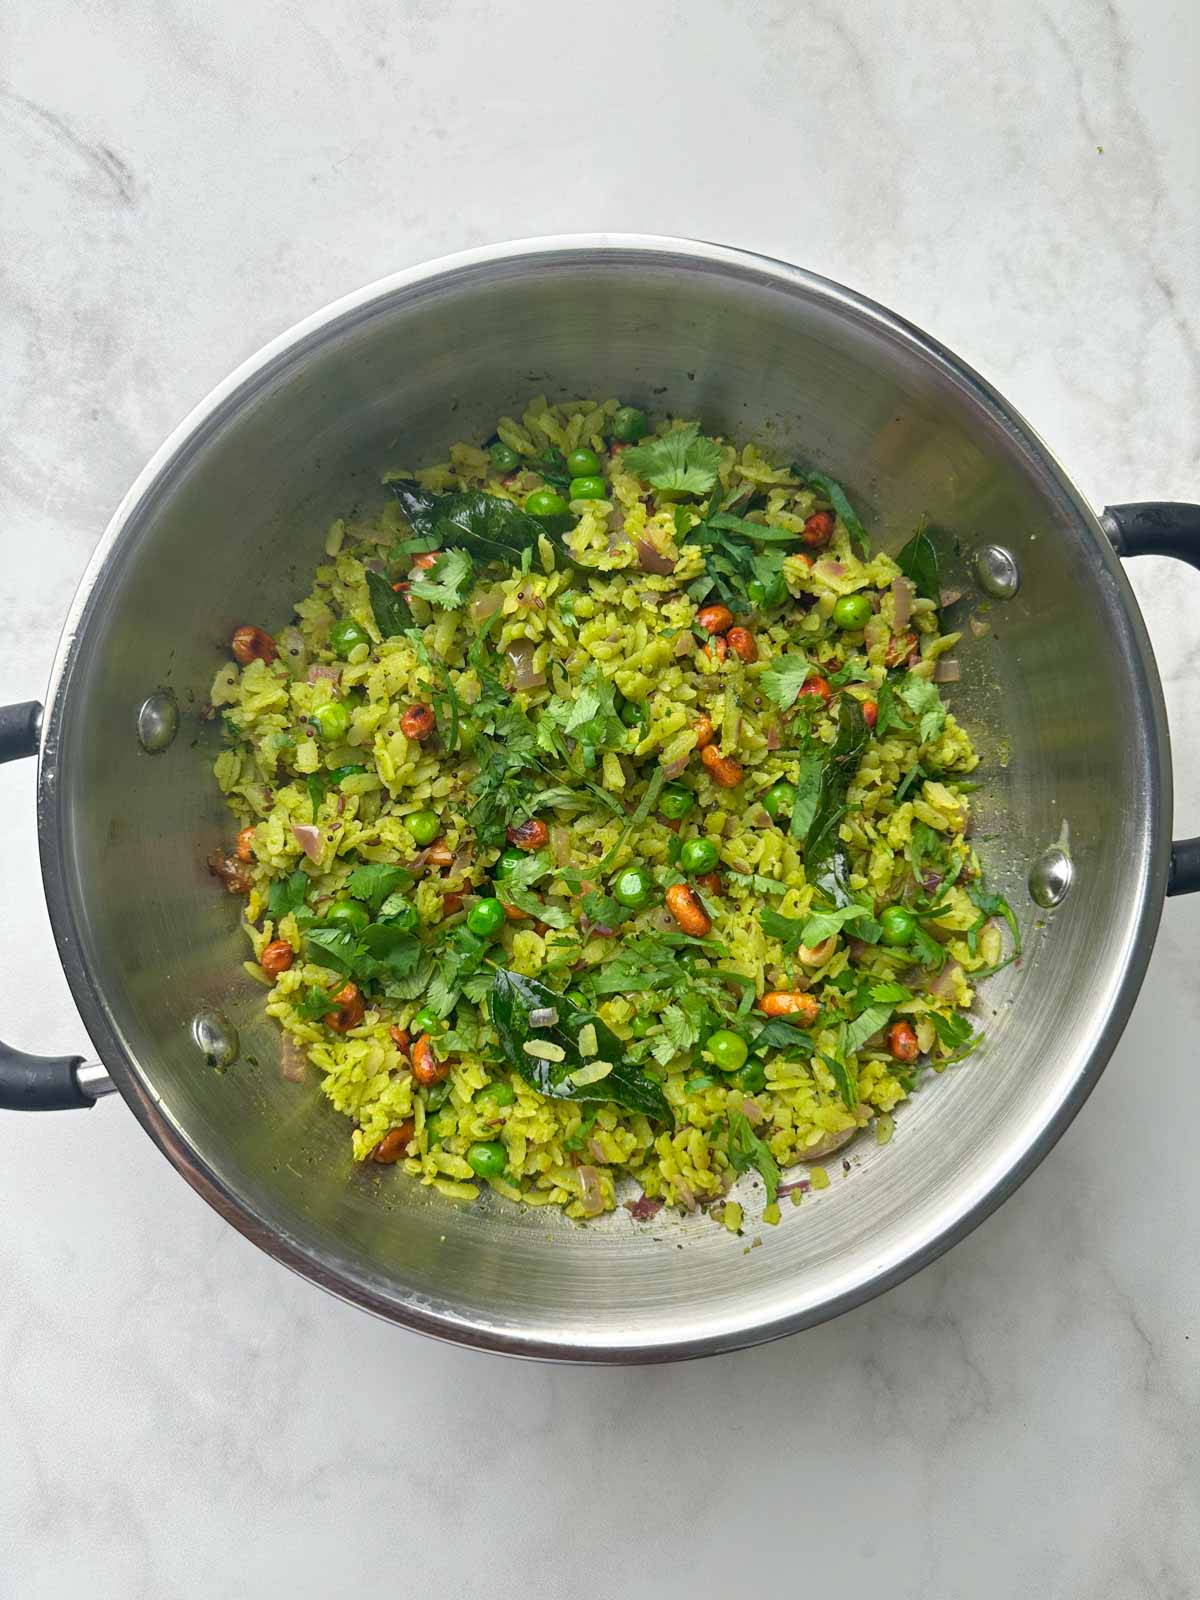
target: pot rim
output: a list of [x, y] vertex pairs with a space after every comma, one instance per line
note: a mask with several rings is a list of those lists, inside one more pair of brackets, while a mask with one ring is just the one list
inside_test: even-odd
[[[49, 683], [39, 751], [38, 824], [44, 889], [63, 968], [85, 1027], [123, 1097], [158, 1146], [198, 1193], [241, 1233], [281, 1263], [346, 1301], [420, 1333], [461, 1345], [537, 1360], [631, 1365], [690, 1358], [767, 1342], [837, 1316], [907, 1279], [966, 1236], [1012, 1194], [1052, 1149], [1094, 1088], [1128, 1020], [1146, 971], [1166, 892], [1172, 792], [1165, 704], [1149, 637], [1124, 571], [1094, 512], [1045, 443], [1016, 410], [970, 366], [915, 325], [831, 279], [751, 251], [699, 241], [642, 234], [602, 233], [534, 237], [452, 253], [377, 279], [300, 320], [243, 362], [190, 411], [154, 454], [118, 505], [85, 571], [65, 621]], [[1113, 581], [1136, 651], [1128, 662], [1138, 700], [1148, 711], [1146, 805], [1140, 904], [1129, 925], [1128, 958], [1089, 1056], [1067, 1093], [1036, 1124], [1022, 1128], [1023, 1144], [942, 1210], [926, 1232], [825, 1300], [769, 1321], [746, 1319], [716, 1333], [658, 1340], [553, 1340], [496, 1329], [476, 1319], [398, 1304], [356, 1277], [313, 1256], [298, 1240], [266, 1224], [202, 1161], [166, 1116], [138, 1068], [127, 1058], [88, 958], [65, 841], [57, 767], [73, 672], [94, 589], [131, 520], [161, 483], [187, 462], [242, 392], [264, 382], [345, 320], [356, 320], [382, 301], [505, 264], [546, 264], [583, 256], [591, 259], [679, 261], [723, 276], [756, 279], [821, 300], [916, 353], [996, 417], [1091, 541]]]

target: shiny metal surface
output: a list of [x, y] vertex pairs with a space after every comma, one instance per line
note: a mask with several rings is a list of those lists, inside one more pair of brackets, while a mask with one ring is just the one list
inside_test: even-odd
[[75, 1078], [80, 1090], [89, 1100], [94, 1101], [117, 1092], [117, 1086], [104, 1066], [98, 1062], [84, 1062], [75, 1069]]
[[[1102, 1070], [1138, 990], [1163, 900], [1169, 836], [1170, 774], [1161, 695], [1144, 629], [1118, 560], [1088, 507], [1025, 424], [975, 375], [921, 332], [840, 287], [780, 264], [710, 245], [600, 235], [473, 251], [366, 288], [302, 323], [233, 375], [169, 439], [120, 507], [77, 598], [59, 656], [43, 736], [39, 792], [44, 874], [63, 961], [89, 1031], [127, 1101], [182, 1174], [238, 1228], [290, 1266], [358, 1304], [428, 1333], [513, 1354], [628, 1362], [696, 1355], [778, 1336], [839, 1312], [906, 1276], [964, 1234], [1021, 1181], [1061, 1133]], [[199, 713], [232, 627], [246, 620], [278, 628], [318, 558], [328, 518], [377, 496], [380, 469], [434, 459], [453, 438], [480, 436], [537, 388], [556, 396], [613, 393], [812, 460], [845, 482], [884, 547], [895, 550], [922, 515], [972, 548], [995, 543], [1011, 553], [1021, 581], [1013, 598], [989, 602], [990, 636], [961, 642], [962, 680], [951, 698], [985, 757], [976, 838], [1030, 933], [1027, 959], [989, 987], [981, 1010], [989, 1041], [974, 1060], [925, 1087], [899, 1114], [893, 1143], [853, 1145], [851, 1174], [792, 1212], [752, 1250], [702, 1218], [634, 1225], [625, 1212], [587, 1229], [497, 1204], [458, 1210], [385, 1169], [352, 1169], [345, 1123], [323, 1104], [316, 1083], [282, 1080], [277, 1035], [261, 1016], [261, 990], [244, 978], [236, 903], [214, 886], [203, 860], [230, 828], [208, 770], [219, 728]], [[1060, 839], [1067, 822], [1076, 872], [1068, 901], [1037, 920], [1024, 883], [1031, 862]], [[184, 735], [152, 758], [140, 750], [133, 726], [149, 684], [174, 690]], [[221, 1074], [206, 1065], [191, 1034], [198, 1008], [224, 1013], [241, 1033], [241, 1058]]]

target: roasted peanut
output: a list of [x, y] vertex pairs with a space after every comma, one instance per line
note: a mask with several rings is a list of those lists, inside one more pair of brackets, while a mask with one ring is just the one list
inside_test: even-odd
[[449, 867], [453, 861], [453, 852], [442, 840], [436, 840], [426, 848], [425, 859], [427, 864], [436, 867]]
[[868, 699], [862, 702], [862, 713], [867, 726], [872, 730], [877, 726], [878, 708], [876, 701]]
[[413, 1119], [409, 1119], [400, 1125], [390, 1130], [372, 1150], [371, 1159], [382, 1164], [393, 1164], [403, 1157], [409, 1144], [415, 1135], [415, 1123]]
[[253, 625], [242, 625], [234, 631], [231, 641], [231, 650], [234, 657], [240, 664], [246, 665], [259, 658], [269, 664], [275, 660], [277, 655], [277, 648], [275, 640], [263, 630]]
[[720, 872], [714, 870], [698, 877], [694, 880], [696, 886], [710, 894], [717, 895], [723, 893], [723, 880]]
[[413, 569], [430, 570], [435, 566], [440, 556], [440, 551], [422, 552], [414, 556], [412, 564]]
[[702, 715], [693, 725], [696, 736], [696, 749], [701, 750], [711, 744], [714, 738], [714, 729], [710, 718]]
[[890, 669], [908, 660], [918, 648], [918, 642], [915, 634], [910, 631], [891, 637], [885, 651], [885, 666]]
[[711, 921], [704, 909], [699, 897], [688, 884], [676, 884], [667, 889], [665, 899], [666, 906], [683, 932], [695, 937], [705, 937], [711, 929]]
[[717, 635], [723, 634], [733, 625], [733, 614], [727, 606], [717, 604], [704, 607], [697, 613], [696, 621], [699, 626], [710, 634]]
[[426, 1033], [420, 1036], [413, 1045], [411, 1055], [413, 1077], [422, 1085], [429, 1086], [447, 1077], [450, 1070], [449, 1062], [439, 1062], [434, 1052], [430, 1035]]
[[508, 921], [515, 922], [521, 921], [529, 919], [529, 913], [513, 905], [508, 904], [501, 900], [501, 902], [505, 917]]
[[763, 995], [758, 1007], [765, 1015], [775, 1018], [785, 1018], [805, 1027], [810, 1026], [816, 1019], [820, 1009], [818, 1001], [813, 995], [796, 991], [770, 991]]
[[390, 1036], [395, 1046], [402, 1056], [407, 1057], [409, 1053], [411, 1043], [410, 1036], [407, 1030], [397, 1025], [392, 1025], [389, 1029]]
[[819, 675], [812, 675], [806, 680], [801, 690], [799, 699], [812, 698], [819, 698], [827, 704], [831, 701], [833, 691], [827, 679]]
[[919, 1054], [919, 1044], [915, 1030], [909, 1022], [901, 1020], [895, 1022], [888, 1028], [886, 1036], [888, 1048], [893, 1058], [903, 1063], [910, 1063], [916, 1060]]
[[426, 739], [435, 729], [435, 718], [432, 708], [427, 705], [418, 703], [406, 708], [400, 720], [400, 730], [407, 739], [420, 741]]
[[544, 848], [548, 842], [549, 832], [547, 825], [539, 819], [530, 819], [516, 826], [508, 828], [506, 836], [509, 844], [530, 852]]
[[719, 662], [723, 662], [727, 659], [728, 645], [725, 637], [718, 634], [710, 637], [708, 641], [702, 648], [703, 654]]
[[462, 910], [464, 903], [464, 897], [462, 893], [452, 892], [442, 896], [442, 915], [443, 919], [453, 916]]
[[232, 894], [249, 894], [252, 884], [244, 863], [239, 862], [235, 854], [227, 855], [218, 847], [205, 859], [210, 872], [222, 882], [226, 890]]
[[292, 967], [294, 959], [294, 952], [287, 940], [276, 940], [267, 944], [260, 953], [259, 964], [268, 976], [275, 977]]
[[822, 548], [827, 544], [835, 529], [835, 517], [831, 511], [819, 511], [810, 516], [805, 523], [801, 537], [803, 542], [810, 548]]
[[348, 982], [330, 997], [333, 1009], [324, 1016], [324, 1023], [334, 1031], [344, 1033], [361, 1024], [364, 1018], [365, 1008], [359, 989], [353, 982]]
[[254, 859], [253, 847], [255, 839], [256, 829], [251, 825], [241, 829], [236, 836], [235, 854], [238, 861], [244, 863], [251, 863]]
[[742, 661], [747, 663], [754, 662], [758, 657], [757, 645], [753, 635], [747, 628], [737, 626], [729, 629], [726, 635], [726, 641], [728, 645]]
[[729, 757], [722, 757], [716, 746], [709, 744], [701, 752], [701, 760], [715, 783], [722, 787], [732, 788], [743, 782], [744, 770], [739, 762]]

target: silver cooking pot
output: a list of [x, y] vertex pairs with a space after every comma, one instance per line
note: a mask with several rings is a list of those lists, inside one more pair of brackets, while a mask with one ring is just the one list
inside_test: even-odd
[[[915, 327], [839, 286], [783, 264], [716, 246], [637, 236], [548, 239], [468, 252], [386, 279], [307, 319], [236, 371], [169, 438], [120, 505], [75, 598], [58, 652], [45, 715], [33, 704], [0, 712], [2, 756], [39, 753], [39, 820], [45, 892], [64, 967], [99, 1064], [2, 1052], [0, 1104], [34, 1109], [88, 1104], [114, 1086], [178, 1170], [230, 1222], [279, 1260], [346, 1299], [419, 1331], [509, 1354], [613, 1362], [688, 1357], [766, 1340], [822, 1320], [901, 1280], [963, 1236], [1018, 1185], [1059, 1137], [1099, 1077], [1138, 994], [1165, 895], [1200, 885], [1200, 841], [1170, 844], [1171, 773], [1162, 695], [1149, 641], [1118, 557], [1152, 551], [1199, 562], [1200, 508], [1116, 507], [1097, 518], [1028, 426], [984, 381]], [[279, 1036], [244, 973], [238, 902], [216, 887], [204, 859], [231, 831], [210, 771], [220, 729], [199, 712], [236, 624], [283, 625], [317, 558], [331, 517], [380, 496], [380, 468], [436, 459], [456, 437], [481, 438], [538, 389], [555, 396], [612, 394], [814, 462], [845, 482], [883, 547], [894, 551], [921, 518], [954, 534], [962, 553], [962, 607], [994, 624], [986, 639], [964, 633], [954, 704], [985, 757], [976, 819], [981, 851], [1019, 909], [1028, 953], [984, 989], [985, 1047], [966, 1065], [930, 1082], [900, 1111], [893, 1143], [852, 1145], [850, 1173], [785, 1217], [751, 1250], [703, 1217], [633, 1222], [625, 1211], [586, 1227], [490, 1201], [459, 1209], [390, 1169], [352, 1167], [346, 1122], [323, 1102], [317, 1083], [281, 1077]]]

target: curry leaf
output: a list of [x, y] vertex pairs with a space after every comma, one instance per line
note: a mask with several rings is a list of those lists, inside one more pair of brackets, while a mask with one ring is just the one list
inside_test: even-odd
[[772, 704], [785, 711], [792, 706], [800, 694], [806, 680], [815, 669], [803, 655], [780, 656], [764, 672], [760, 682], [764, 695]]
[[937, 604], [940, 598], [940, 570], [937, 552], [928, 535], [923, 529], [919, 529], [898, 553], [895, 560], [901, 572], [912, 584], [918, 594], [933, 601]]
[[374, 619], [384, 639], [396, 637], [413, 626], [412, 614], [401, 594], [393, 590], [389, 582], [380, 574], [368, 569], [366, 573], [367, 588]]
[[[672, 1111], [659, 1084], [624, 1058], [623, 1045], [597, 1015], [582, 1008], [533, 979], [503, 968], [495, 974], [488, 1007], [505, 1059], [529, 1084], [548, 1097], [574, 1101], [613, 1102], [667, 1124], [673, 1123]], [[595, 1061], [609, 1062], [612, 1071], [591, 1084], [578, 1084], [571, 1075]], [[523, 1046], [536, 1042], [557, 1046], [563, 1059], [551, 1061], [529, 1054]], [[579, 1033], [589, 1024], [595, 1029], [596, 1055], [585, 1058], [579, 1050]], [[556, 1012], [557, 1021], [550, 1027], [533, 1027], [530, 1014], [540, 1009]]]
[[810, 754], [800, 758], [795, 797], [789, 828], [790, 837], [798, 841], [806, 838], [816, 812], [821, 790], [821, 783], [824, 763], [819, 755]]
[[848, 921], [870, 915], [866, 908], [856, 903], [839, 909], [826, 911], [822, 910], [811, 913], [803, 926], [802, 943], [810, 947], [818, 945], [831, 936], [839, 932]]
[[849, 1066], [842, 1060], [840, 1055], [830, 1055], [820, 1051], [819, 1058], [826, 1066], [833, 1077], [840, 1096], [847, 1109], [853, 1111], [858, 1103], [858, 1092], [856, 1078]]
[[859, 701], [843, 698], [839, 710], [838, 732], [822, 771], [816, 807], [805, 840], [805, 872], [810, 882], [815, 881], [820, 870], [834, 856], [838, 846], [838, 830], [846, 809], [846, 796], [871, 735]]

